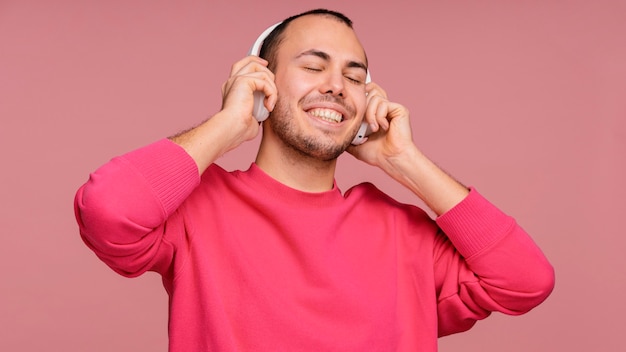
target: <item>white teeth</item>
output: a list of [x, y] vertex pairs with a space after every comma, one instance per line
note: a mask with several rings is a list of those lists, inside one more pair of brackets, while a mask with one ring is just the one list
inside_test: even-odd
[[337, 112], [333, 110], [327, 109], [313, 109], [308, 112], [312, 115], [320, 118], [327, 121], [332, 122], [338, 123], [342, 121], [342, 115]]

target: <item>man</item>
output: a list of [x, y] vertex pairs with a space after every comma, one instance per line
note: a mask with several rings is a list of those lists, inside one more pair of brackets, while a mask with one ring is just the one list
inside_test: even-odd
[[[233, 65], [229, 79], [223, 84], [223, 109], [197, 127], [111, 160], [93, 174], [76, 195], [76, 214], [83, 239], [105, 263], [124, 276], [137, 276], [150, 269], [161, 274], [170, 298], [170, 351], [436, 351], [437, 337], [465, 330], [494, 311], [520, 315], [543, 301], [553, 289], [553, 269], [526, 233], [512, 220], [471, 189], [457, 182], [428, 160], [412, 141], [407, 108], [388, 100], [385, 91], [374, 83], [366, 83], [368, 59], [346, 16], [327, 10], [314, 10], [285, 20], [268, 38], [261, 53], [267, 60], [250, 55]], [[342, 195], [333, 180], [338, 156], [345, 150], [364, 162], [380, 168], [423, 200], [437, 216], [436, 222], [415, 206], [397, 203], [370, 184], [357, 185]], [[259, 134], [260, 125], [252, 116], [254, 91], [265, 94], [264, 104], [272, 115], [262, 124], [263, 136], [257, 157], [248, 171], [226, 172], [214, 163], [222, 155]], [[349, 145], [363, 120], [375, 131], [362, 146]]]

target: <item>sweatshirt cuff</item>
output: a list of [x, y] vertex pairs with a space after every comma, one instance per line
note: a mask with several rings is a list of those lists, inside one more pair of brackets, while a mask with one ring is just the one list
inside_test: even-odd
[[172, 214], [189, 195], [200, 182], [199, 172], [196, 163], [187, 153], [183, 148], [168, 139], [163, 139], [123, 155], [122, 157], [131, 163], [137, 170], [140, 174], [144, 176], [148, 184], [153, 190], [158, 198], [161, 202], [168, 216]]
[[459, 203], [447, 212], [438, 217], [436, 221], [439, 226], [449, 238], [455, 247], [466, 259], [480, 252], [494, 243], [506, 235], [515, 224], [515, 220], [504, 213], [478, 193], [473, 187], [470, 187], [470, 193]]

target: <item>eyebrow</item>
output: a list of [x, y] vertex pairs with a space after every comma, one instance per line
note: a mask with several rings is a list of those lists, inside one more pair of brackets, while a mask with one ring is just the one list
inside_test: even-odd
[[[324, 60], [325, 61], [330, 61], [331, 58], [329, 54], [323, 51], [322, 51], [315, 49], [310, 49], [299, 54], [296, 58], [299, 58], [303, 56], [315, 56], [320, 58]], [[358, 61], [350, 61], [347, 63], [347, 67], [352, 68], [360, 68], [366, 71], [367, 73], [368, 69], [365, 63]]]

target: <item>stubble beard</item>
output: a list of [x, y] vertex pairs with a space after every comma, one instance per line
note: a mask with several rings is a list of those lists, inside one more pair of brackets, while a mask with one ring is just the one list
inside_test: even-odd
[[327, 138], [323, 138], [307, 135], [298, 130], [297, 126], [290, 121], [292, 119], [288, 104], [287, 104], [279, 98], [270, 117], [267, 121], [278, 138], [283, 142], [285, 146], [302, 156], [325, 162], [336, 160], [349, 146], [352, 140], [358, 131], [358, 126], [353, 132], [351, 138], [346, 140], [342, 143], [335, 143], [329, 132]]

